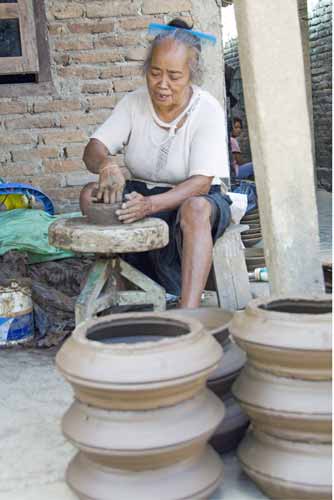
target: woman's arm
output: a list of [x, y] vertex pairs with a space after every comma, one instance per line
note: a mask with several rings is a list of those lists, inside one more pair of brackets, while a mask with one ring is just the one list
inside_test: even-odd
[[125, 223], [130, 223], [161, 211], [176, 209], [178, 207], [187, 199], [193, 196], [197, 196], [207, 194], [211, 186], [213, 177], [209, 177], [202, 175], [194, 175], [165, 193], [145, 197], [137, 193], [130, 193], [128, 196], [128, 201], [122, 205], [122, 208], [119, 212], [119, 219]]
[[113, 203], [116, 201], [121, 201], [122, 197], [125, 180], [120, 168], [116, 163], [114, 158], [108, 156], [108, 150], [101, 141], [95, 139], [91, 139], [85, 149], [83, 157], [83, 160], [89, 171], [93, 173], [99, 174], [99, 186], [96, 199], [101, 200], [105, 203]]

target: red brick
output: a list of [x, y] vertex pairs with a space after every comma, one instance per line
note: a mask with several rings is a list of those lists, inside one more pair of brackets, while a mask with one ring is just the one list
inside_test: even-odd
[[97, 81], [99, 82], [94, 82], [86, 83], [82, 84], [81, 88], [81, 92], [83, 93], [90, 94], [99, 94], [106, 93], [112, 90], [112, 86], [109, 82], [105, 81]]
[[192, 6], [190, 0], [144, 0], [143, 3], [142, 10], [144, 14], [158, 14], [167, 13], [169, 14], [173, 12], [191, 11]]
[[63, 160], [44, 160], [43, 163], [45, 173], [68, 172], [72, 172], [80, 170], [83, 170], [84, 166], [83, 162], [80, 160], [72, 160], [67, 159]]
[[81, 106], [80, 100], [51, 100], [44, 102], [35, 102], [33, 109], [35, 113], [50, 112], [66, 111], [73, 110], [80, 110]]
[[93, 48], [93, 42], [91, 38], [76, 38], [74, 39], [69, 40], [64, 39], [58, 40], [54, 42], [54, 46], [55, 50], [71, 51], [84, 50], [88, 50]]
[[143, 61], [146, 57], [147, 53], [147, 49], [143, 47], [138, 47], [136, 48], [131, 48], [124, 51], [124, 56], [126, 60], [133, 61]]
[[119, 50], [110, 50], [108, 51], [91, 51], [75, 55], [71, 55], [71, 61], [75, 63], [90, 64], [102, 63], [122, 61], [122, 57]]
[[98, 22], [94, 23], [88, 22], [83, 23], [75, 23], [67, 24], [67, 28], [70, 32], [75, 33], [90, 33], [94, 34], [101, 33], [111, 33], [114, 29], [114, 22]]
[[151, 16], [146, 17], [144, 16], [137, 16], [137, 17], [125, 19], [120, 19], [118, 24], [121, 29], [126, 31], [131, 30], [140, 30], [147, 29], [149, 24], [153, 22], [158, 23], [162, 23], [164, 22], [163, 18], [159, 18]]
[[54, 53], [53, 58], [54, 62], [58, 65], [69, 65], [70, 63], [70, 56], [69, 54], [59, 53]]
[[36, 144], [36, 140], [32, 135], [24, 133], [20, 134], [18, 134], [14, 132], [10, 132], [10, 133], [1, 134], [0, 137], [0, 145], [13, 145], [26, 144], [30, 144], [34, 145]]
[[43, 116], [28, 116], [17, 119], [5, 120], [5, 126], [9, 129], [23, 129], [44, 128], [50, 128], [55, 127], [55, 119]]
[[[10, 151], [1, 150], [0, 148], [0, 164], [3, 163], [5, 163], [11, 161], [11, 156]], [[1, 174], [1, 165], [0, 167], [0, 176]]]
[[99, 49], [107, 47], [115, 47], [115, 46], [119, 47], [137, 45], [141, 39], [139, 35], [133, 34], [113, 34], [113, 35], [100, 38], [94, 44], [95, 48]]
[[29, 161], [38, 160], [44, 158], [57, 158], [59, 154], [58, 148], [54, 147], [37, 147], [39, 148], [29, 149], [30, 150], [24, 149], [12, 152], [13, 157], [13, 161]]
[[127, 79], [121, 78], [123, 79], [114, 80], [114, 88], [116, 92], [126, 92], [131, 91], [136, 89], [141, 85], [143, 84], [143, 79], [141, 78], [133, 79]]
[[77, 157], [82, 158], [84, 151], [86, 143], [84, 144], [78, 144], [66, 146], [64, 149], [64, 153], [66, 158], [70, 158]]
[[88, 98], [87, 103], [88, 101], [88, 107], [91, 109], [97, 109], [112, 108], [116, 105], [117, 101], [117, 98], [114, 93], [113, 95], [109, 96], [100, 96], [92, 97]]
[[55, 175], [37, 176], [31, 176], [23, 177], [21, 176], [15, 177], [15, 182], [27, 183], [39, 188], [45, 192], [50, 188], [54, 188], [64, 186], [65, 181], [62, 175], [56, 174]]
[[68, 33], [68, 26], [63, 23], [49, 23], [48, 30], [49, 35], [63, 35]]
[[138, 13], [137, 7], [135, 3], [123, 0], [115, 1], [117, 0], [108, 1], [101, 2], [91, 2], [87, 3], [86, 14], [88, 18], [102, 18], [118, 16], [125, 15], [134, 15]]
[[110, 115], [110, 110], [105, 110], [103, 111], [96, 111], [93, 113], [81, 113], [83, 114], [73, 113], [61, 116], [60, 123], [61, 127], [65, 127], [73, 125], [93, 125], [101, 123]]
[[67, 130], [62, 131], [52, 132], [52, 131], [42, 134], [41, 138], [45, 144], [55, 144], [70, 143], [83, 142], [87, 141], [88, 136], [85, 132], [78, 130], [73, 131]]
[[102, 79], [117, 77], [140, 76], [142, 75], [142, 65], [136, 64], [127, 63], [120, 65], [113, 65], [109, 68], [101, 70], [100, 77]]
[[64, 200], [75, 201], [75, 200], [79, 201], [80, 192], [82, 188], [82, 186], [77, 186], [79, 187], [70, 187], [54, 189], [48, 189], [47, 193], [53, 201], [57, 202], [58, 201], [66, 201]]
[[18, 175], [22, 176], [28, 176], [39, 175], [40, 169], [38, 162], [34, 162], [30, 161], [31, 162], [21, 163], [17, 162], [13, 163], [8, 163], [7, 165], [1, 166], [1, 176], [8, 180], [10, 177], [14, 178], [18, 176]]
[[27, 105], [26, 103], [18, 102], [0, 102], [0, 114], [19, 114], [26, 113], [27, 111]]
[[55, 6], [51, 11], [55, 18], [58, 19], [65, 19], [82, 17], [84, 14], [84, 7], [78, 3], [69, 2], [61, 3], [57, 1], [55, 4]]
[[63, 78], [79, 78], [85, 80], [95, 79], [99, 78], [100, 70], [96, 68], [88, 66], [79, 66], [71, 65], [73, 66], [58, 67], [57, 70], [59, 76]]

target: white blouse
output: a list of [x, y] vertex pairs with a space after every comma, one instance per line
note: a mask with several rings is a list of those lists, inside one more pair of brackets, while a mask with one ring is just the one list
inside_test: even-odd
[[[196, 86], [193, 86], [193, 95], [186, 109], [172, 122], [167, 123], [160, 120], [154, 109], [146, 85], [134, 91], [128, 94], [119, 102], [108, 119], [103, 123], [91, 137], [97, 139], [103, 143], [112, 155], [121, 151], [125, 146], [125, 163], [134, 179], [145, 181], [149, 187], [160, 186], [174, 186], [195, 175], [214, 176], [213, 184], [221, 184], [220, 178], [229, 178], [229, 166], [226, 161], [228, 157], [225, 144], [226, 130], [225, 114], [220, 104], [212, 95]], [[187, 116], [181, 127], [176, 128], [185, 114]]]

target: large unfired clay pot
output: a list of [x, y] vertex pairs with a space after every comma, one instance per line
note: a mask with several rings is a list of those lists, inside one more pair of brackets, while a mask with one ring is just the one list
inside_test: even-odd
[[208, 333], [214, 336], [217, 341], [222, 345], [228, 338], [230, 334], [228, 327], [231, 322], [234, 314], [219, 307], [199, 307], [201, 308], [187, 309], [179, 309], [167, 311], [164, 313], [168, 318], [171, 314], [174, 317], [194, 319], [200, 321], [203, 326]]
[[201, 323], [193, 319], [166, 316], [162, 313], [133, 313], [108, 316], [79, 324], [57, 355], [56, 364], [64, 376], [72, 385], [77, 399], [93, 406], [117, 410], [129, 410], [150, 409], [171, 405], [190, 398], [205, 387], [207, 377], [217, 366], [222, 355], [222, 349], [212, 336], [206, 334]]
[[331, 500], [331, 448], [330, 444], [290, 441], [276, 438], [265, 433], [249, 430], [239, 448], [238, 456], [244, 470], [261, 488], [271, 498], [282, 500]]
[[263, 431], [279, 437], [293, 440], [327, 442], [331, 442], [331, 381], [314, 381], [283, 377], [278, 377], [269, 373], [258, 370], [248, 363], [234, 384], [232, 392], [244, 410], [250, 417], [254, 426]]
[[235, 400], [230, 391], [232, 385], [240, 372], [246, 361], [246, 355], [235, 343], [230, 341], [228, 328], [234, 314], [217, 307], [204, 307], [193, 309], [179, 309], [175, 311], [168, 311], [164, 313], [167, 317], [172, 313], [182, 319], [186, 317], [195, 319], [200, 321], [208, 334], [213, 335], [223, 348], [224, 354], [220, 361], [218, 366], [209, 376], [207, 385], [223, 402], [226, 410], [224, 419], [220, 424], [210, 442], [217, 452], [221, 454], [236, 448], [245, 433], [248, 426], [249, 420], [237, 401]]
[[327, 296], [311, 299], [294, 297], [290, 299], [279, 297], [266, 300], [258, 299], [250, 302], [244, 312], [236, 312], [230, 325], [230, 330], [239, 346], [247, 352], [248, 360], [257, 368], [278, 375], [313, 380], [331, 380], [331, 349], [332, 345], [331, 332], [331, 299]]
[[237, 343], [247, 352], [248, 362], [231, 390], [251, 419], [253, 428], [239, 447], [239, 457], [245, 470], [270, 497], [297, 500], [330, 499], [331, 435], [331, 299], [327, 296], [313, 298], [274, 298], [252, 301], [243, 313], [237, 313], [231, 323], [230, 329]]
[[69, 465], [66, 478], [69, 485], [82, 500], [152, 500], [157, 498], [165, 500], [202, 499], [210, 495], [219, 485], [222, 479], [222, 461], [216, 453], [207, 443], [224, 416], [224, 404], [206, 388], [206, 379], [218, 364], [222, 354], [221, 346], [206, 332], [198, 321], [154, 313], [138, 313], [109, 316], [81, 323], [57, 355], [57, 365], [74, 389], [76, 400], [63, 418], [63, 433], [80, 450]]

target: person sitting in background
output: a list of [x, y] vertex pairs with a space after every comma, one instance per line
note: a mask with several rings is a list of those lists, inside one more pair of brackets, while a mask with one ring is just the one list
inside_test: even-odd
[[254, 178], [254, 173], [253, 166], [252, 162], [242, 163], [241, 152], [238, 140], [236, 139], [240, 136], [242, 129], [242, 120], [238, 117], [234, 117], [233, 120], [232, 133], [230, 138], [230, 142], [233, 159], [232, 165], [234, 173], [236, 177], [245, 179], [248, 178]]

